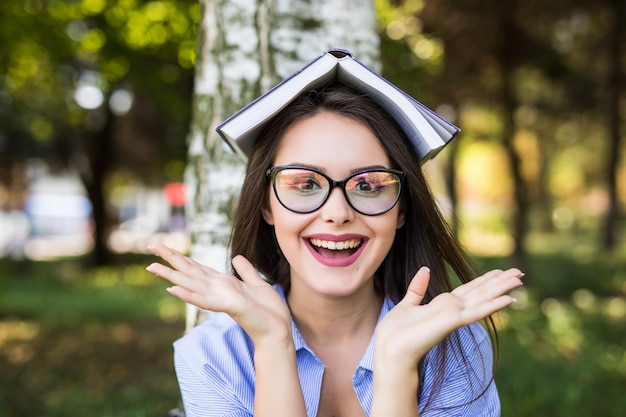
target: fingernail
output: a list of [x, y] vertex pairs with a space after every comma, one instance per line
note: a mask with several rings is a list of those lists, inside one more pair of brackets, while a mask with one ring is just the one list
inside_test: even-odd
[[513, 297], [512, 298], [512, 303], [517, 303], [517, 299]]
[[159, 276], [159, 274], [151, 270], [151, 266], [147, 266], [149, 267], [146, 267], [146, 270], [151, 273], [155, 275], [155, 276]]
[[430, 268], [426, 266], [422, 266], [420, 269], [430, 272]]

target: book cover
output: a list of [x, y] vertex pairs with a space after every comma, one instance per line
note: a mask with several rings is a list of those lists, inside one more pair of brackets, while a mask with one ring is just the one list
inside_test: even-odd
[[422, 163], [436, 155], [460, 130], [460, 129], [434, 112], [353, 57], [349, 51], [341, 49], [331, 49], [320, 55], [220, 124], [215, 130], [229, 145], [236, 152], [245, 160], [252, 149], [259, 133], [272, 118], [303, 92], [334, 82], [338, 82], [352, 87], [362, 93], [369, 95], [395, 119], [406, 134]]

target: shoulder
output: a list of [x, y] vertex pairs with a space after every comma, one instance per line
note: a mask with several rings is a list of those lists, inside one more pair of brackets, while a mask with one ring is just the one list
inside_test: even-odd
[[241, 327], [228, 315], [221, 313], [212, 313], [206, 321], [194, 328], [174, 343], [174, 364], [185, 409], [188, 416], [252, 416], [254, 390], [253, 345]]
[[484, 374], [483, 378], [491, 376], [493, 359], [493, 348], [489, 334], [480, 323], [475, 323], [462, 327], [452, 333], [441, 343], [437, 345], [427, 354], [426, 363], [431, 367], [442, 366], [445, 373], [453, 372], [465, 369], [472, 369], [474, 372], [479, 371]]
[[211, 313], [207, 320], [194, 328], [174, 343], [175, 354], [193, 373], [207, 384], [217, 381], [223, 383], [229, 381], [235, 383], [244, 381], [231, 381], [235, 378], [253, 379], [253, 361], [254, 347], [252, 342], [245, 332], [231, 317], [224, 313]]
[[486, 329], [480, 323], [474, 323], [460, 328], [450, 336], [457, 338], [461, 346], [463, 351], [471, 356], [488, 354], [490, 357], [492, 354], [492, 348], [491, 339]]
[[423, 383], [420, 400], [429, 411], [423, 415], [434, 416], [444, 415], [449, 416], [465, 415], [484, 416], [494, 416], [499, 415], [499, 400], [493, 376], [493, 350], [489, 334], [480, 323], [474, 323], [463, 327], [454, 332], [443, 342], [435, 346], [425, 357]]

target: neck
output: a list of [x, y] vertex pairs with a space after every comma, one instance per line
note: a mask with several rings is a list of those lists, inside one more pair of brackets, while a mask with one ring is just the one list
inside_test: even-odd
[[292, 286], [287, 298], [293, 318], [300, 332], [306, 341], [311, 345], [322, 344], [331, 342], [335, 344], [363, 337], [369, 340], [376, 326], [382, 305], [382, 297], [375, 292], [373, 288], [363, 288], [357, 293], [347, 297], [335, 297], [319, 295], [312, 296], [308, 293]]

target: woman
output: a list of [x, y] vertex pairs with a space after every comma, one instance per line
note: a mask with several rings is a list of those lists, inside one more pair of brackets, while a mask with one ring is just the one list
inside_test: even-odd
[[[175, 363], [187, 416], [497, 416], [500, 404], [492, 374], [492, 351], [488, 335], [478, 322], [516, 301], [506, 293], [522, 284], [520, 270], [492, 271], [475, 279], [466, 256], [440, 214], [404, 132], [375, 101], [345, 86], [335, 84], [302, 94], [266, 126], [251, 153], [234, 223], [231, 245], [235, 275], [218, 273], [160, 245], [151, 249], [171, 265], [152, 264], [148, 270], [174, 283], [168, 291], [182, 300], [217, 313], [175, 343]], [[455, 288], [449, 270], [462, 285]]]

